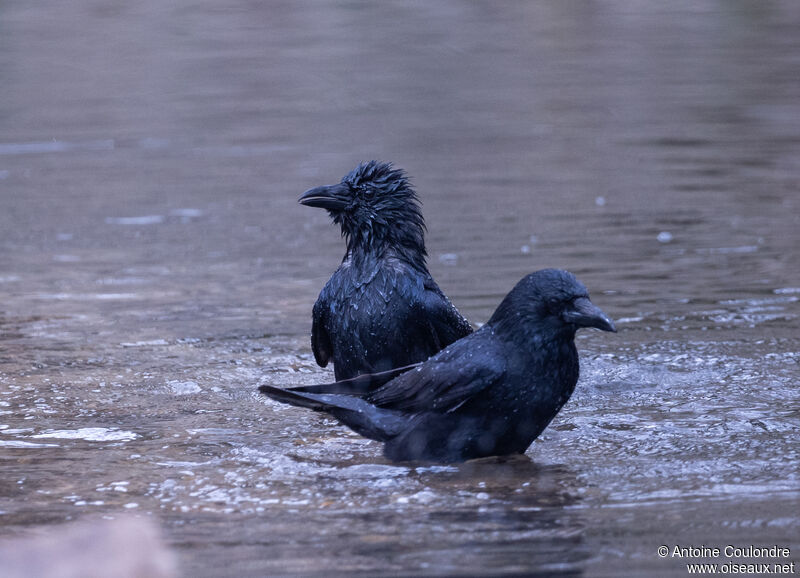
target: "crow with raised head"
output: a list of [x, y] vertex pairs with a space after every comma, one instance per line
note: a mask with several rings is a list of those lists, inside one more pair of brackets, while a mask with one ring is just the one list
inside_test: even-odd
[[328, 413], [361, 435], [384, 443], [384, 455], [394, 461], [421, 460], [451, 462], [496, 455], [522, 454], [546, 427], [570, 397], [578, 380], [579, 364], [574, 338], [578, 329], [588, 327], [615, 332], [616, 328], [611, 320], [590, 301], [586, 287], [567, 271], [547, 269], [525, 276], [503, 300], [487, 323], [474, 333], [452, 344], [425, 362], [372, 391], [359, 396], [286, 390], [264, 385], [259, 390], [275, 400]]
[[384, 374], [342, 383], [334, 389], [319, 386], [311, 391], [364, 391], [381, 384], [411, 365], [423, 361], [454, 341], [470, 333], [472, 328], [437, 286], [426, 267], [425, 228], [418, 198], [404, 173], [388, 163], [371, 161], [359, 165], [335, 185], [317, 187], [304, 193], [298, 201], [304, 205], [326, 209], [346, 240], [347, 248], [343, 261], [323, 288], [313, 309], [312, 348], [317, 363], [323, 367], [333, 360], [336, 381], [346, 380], [365, 374]]

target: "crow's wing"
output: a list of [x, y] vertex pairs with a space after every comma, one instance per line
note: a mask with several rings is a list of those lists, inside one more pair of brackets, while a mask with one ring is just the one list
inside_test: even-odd
[[468, 321], [462, 316], [437, 285], [429, 276], [424, 283], [424, 292], [421, 303], [433, 332], [439, 343], [439, 350], [464, 337], [472, 332], [472, 328]]
[[286, 388], [289, 391], [308, 393], [345, 394], [352, 395], [363, 396], [395, 377], [421, 364], [422, 362], [371, 374], [367, 373], [360, 374], [354, 377], [329, 383], [298, 386]]
[[501, 344], [488, 330], [475, 333], [458, 341], [419, 366], [406, 372], [369, 394], [365, 399], [378, 407], [415, 413], [425, 411], [444, 413], [454, 410], [480, 392], [500, 382], [506, 373], [506, 358]]
[[326, 328], [326, 319], [329, 309], [327, 291], [327, 284], [313, 307], [312, 320], [312, 334], [311, 338], [312, 348], [316, 362], [322, 367], [326, 367], [333, 354], [333, 349], [330, 337]]

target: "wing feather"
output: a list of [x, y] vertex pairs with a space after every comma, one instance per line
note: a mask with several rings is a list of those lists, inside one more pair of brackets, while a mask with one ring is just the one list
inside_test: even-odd
[[458, 341], [416, 368], [408, 371], [369, 394], [365, 399], [379, 407], [410, 412], [432, 411], [443, 413], [454, 409], [485, 389], [500, 381], [506, 372], [506, 360], [501, 345], [489, 331], [479, 332]]
[[434, 337], [439, 341], [439, 350], [472, 333], [472, 328], [468, 321], [464, 318], [431, 278], [425, 281], [422, 304]]
[[328, 311], [328, 306], [325, 291], [324, 289], [313, 307], [312, 320], [312, 334], [311, 338], [312, 350], [316, 361], [319, 366], [326, 367], [333, 354], [333, 349], [330, 337], [326, 328], [326, 319]]

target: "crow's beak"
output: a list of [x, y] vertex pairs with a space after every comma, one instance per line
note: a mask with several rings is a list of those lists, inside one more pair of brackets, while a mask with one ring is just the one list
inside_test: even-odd
[[576, 299], [573, 303], [572, 307], [566, 310], [562, 315], [564, 320], [579, 327], [593, 327], [605, 331], [616, 332], [617, 330], [611, 319], [600, 309], [596, 306], [586, 297]]
[[342, 184], [323, 186], [317, 187], [307, 191], [299, 198], [299, 202], [306, 206], [322, 208], [332, 211], [340, 211], [345, 209], [348, 203], [349, 197], [349, 190], [347, 186]]

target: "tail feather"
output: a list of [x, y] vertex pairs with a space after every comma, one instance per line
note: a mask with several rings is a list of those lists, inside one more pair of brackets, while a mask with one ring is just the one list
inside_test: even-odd
[[276, 401], [296, 406], [324, 412], [330, 410], [330, 405], [319, 399], [314, 395], [307, 395], [287, 389], [281, 389], [273, 386], [265, 385], [259, 386], [259, 392]]
[[403, 373], [421, 364], [419, 362], [385, 371], [368, 374], [361, 374], [352, 378], [341, 380], [335, 382], [320, 384], [290, 387], [288, 391], [310, 393], [360, 395], [364, 395], [370, 392]]
[[293, 390], [286, 390], [266, 385], [259, 387], [261, 393], [277, 401], [322, 412], [327, 413], [363, 436], [378, 441], [385, 442], [399, 435], [408, 425], [410, 417], [394, 411], [377, 408], [359, 397], [339, 394], [319, 394], [300, 392]]

